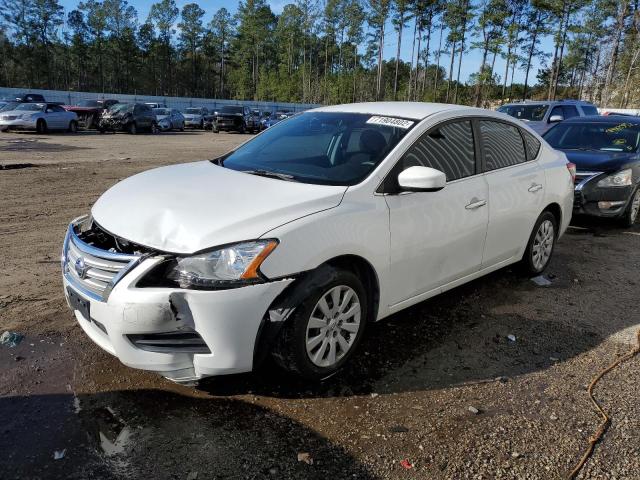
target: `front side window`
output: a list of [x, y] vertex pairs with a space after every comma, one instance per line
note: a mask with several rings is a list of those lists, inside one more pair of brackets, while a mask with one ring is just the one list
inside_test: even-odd
[[494, 121], [480, 120], [480, 133], [484, 152], [486, 169], [490, 171], [526, 162], [527, 158], [525, 152], [523, 140], [518, 128], [510, 124]]
[[398, 173], [412, 166], [424, 166], [433, 168], [445, 173], [448, 182], [475, 174], [475, 153], [473, 131], [471, 121], [467, 120], [448, 123], [433, 129], [425, 134], [406, 152], [401, 161], [402, 165]]
[[640, 151], [640, 124], [625, 122], [583, 122], [578, 123], [560, 123], [545, 133], [544, 138], [553, 148], [566, 150], [605, 151], [633, 153]]
[[542, 105], [526, 105], [524, 104], [520, 105], [505, 105], [496, 110], [509, 115], [520, 120], [529, 121], [542, 121], [548, 109], [548, 105], [540, 104]]
[[18, 105], [15, 110], [18, 111], [31, 111], [35, 112], [44, 110], [45, 105], [40, 103], [25, 103]]
[[355, 185], [368, 176], [416, 123], [410, 120], [356, 113], [332, 112], [308, 112], [279, 123], [216, 162], [226, 168], [262, 175], [271, 175], [307, 183], [334, 185]]

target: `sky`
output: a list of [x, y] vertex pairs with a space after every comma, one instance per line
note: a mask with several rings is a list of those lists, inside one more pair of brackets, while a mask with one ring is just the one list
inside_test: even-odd
[[[237, 10], [238, 0], [209, 0], [198, 4], [205, 10], [204, 24], [208, 23], [217, 9], [224, 7], [233, 14]], [[481, 52], [477, 50], [470, 50], [463, 58], [460, 77], [461, 81], [467, 81], [470, 75], [478, 71], [481, 63]], [[389, 21], [385, 38], [384, 55], [386, 59], [395, 58], [397, 47], [397, 35]], [[403, 33], [401, 45], [401, 59], [408, 62], [411, 57], [413, 23], [410, 23]], [[129, 4], [136, 8], [139, 20], [144, 21], [147, 17], [150, 8], [155, 0], [129, 0]], [[272, 0], [267, 2], [274, 13], [279, 14], [286, 4], [290, 3], [294, 0]], [[66, 12], [76, 8], [79, 2], [75, 0], [60, 0]], [[497, 58], [495, 71], [502, 79], [506, 65], [503, 59]], [[540, 62], [534, 58], [533, 68], [529, 77], [529, 83], [535, 83], [537, 71], [540, 66]], [[551, 38], [545, 38], [542, 43], [541, 47], [548, 52], [552, 51], [552, 43]], [[524, 81], [524, 72], [517, 68], [514, 79], [516, 83]], [[440, 63], [448, 70], [450, 59], [447, 55], [442, 54]], [[181, 9], [185, 5], [195, 0], [176, 0], [177, 6]], [[437, 46], [439, 31], [433, 34], [432, 40]], [[454, 76], [457, 71], [457, 60], [455, 61]], [[432, 55], [430, 62], [435, 61]]]

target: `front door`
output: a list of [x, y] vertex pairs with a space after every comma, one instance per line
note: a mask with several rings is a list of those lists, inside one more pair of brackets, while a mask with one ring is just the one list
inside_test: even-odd
[[488, 221], [488, 189], [486, 181], [480, 170], [476, 155], [476, 146], [471, 120], [458, 120], [441, 124], [431, 129], [412, 145], [389, 175], [390, 181], [397, 181], [397, 175], [406, 168], [419, 165], [435, 168], [446, 174], [447, 183], [443, 190], [435, 192], [402, 192], [385, 196], [390, 212], [390, 267], [392, 279], [391, 306], [442, 286], [479, 270], [481, 266]]

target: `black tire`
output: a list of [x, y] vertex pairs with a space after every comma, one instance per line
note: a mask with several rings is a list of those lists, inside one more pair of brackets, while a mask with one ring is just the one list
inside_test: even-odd
[[635, 224], [638, 217], [640, 206], [640, 188], [637, 188], [631, 197], [629, 204], [626, 210], [621, 218], [622, 225], [627, 228], [631, 227]]
[[204, 122], [205, 121], [201, 120], [199, 126], [200, 129], [203, 130], [204, 130]]
[[239, 131], [240, 134], [245, 134], [246, 132], [246, 125], [243, 123], [240, 128]]
[[45, 120], [40, 119], [40, 120], [37, 121], [36, 126], [36, 131], [38, 134], [42, 134], [47, 133], [47, 125]]
[[220, 130], [219, 129], [217, 126], [213, 125], [212, 126], [212, 132], [216, 134], [218, 134]]
[[[553, 253], [558, 236], [558, 219], [550, 211], [545, 211], [538, 217], [528, 241], [526, 249], [520, 264], [523, 273], [529, 276], [536, 276], [542, 274], [548, 266], [553, 255]], [[542, 265], [536, 261], [535, 253], [536, 237], [541, 230], [541, 225], [546, 222], [551, 222], [553, 229], [551, 241], [552, 241], [551, 248], [546, 259]]]
[[[283, 327], [276, 341], [271, 353], [277, 364], [285, 370], [298, 376], [313, 380], [321, 380], [331, 376], [341, 369], [355, 353], [362, 338], [368, 322], [368, 306], [366, 293], [362, 283], [358, 277], [350, 271], [335, 269], [327, 267], [330, 274], [325, 276], [318, 282], [311, 281], [309, 294], [296, 308], [294, 312]], [[359, 327], [351, 345], [339, 360], [330, 366], [322, 367], [314, 363], [307, 352], [307, 326], [319, 300], [326, 295], [335, 287], [348, 287], [357, 295], [360, 306], [360, 316]], [[334, 331], [333, 336], [337, 336]]]
[[69, 123], [68, 132], [73, 133], [77, 133], [78, 129], [78, 124], [76, 121], [72, 121]]
[[160, 130], [156, 122], [152, 122], [150, 129], [150, 133], [153, 134], [157, 134], [161, 131]]
[[129, 134], [136, 135], [137, 133], [137, 126], [135, 122], [131, 122], [127, 127], [127, 130]]

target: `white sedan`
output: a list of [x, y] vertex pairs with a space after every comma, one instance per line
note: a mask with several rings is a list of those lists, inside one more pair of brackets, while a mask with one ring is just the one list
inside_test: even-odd
[[64, 291], [79, 323], [90, 338], [131, 367], [155, 371], [178, 382], [192, 382], [207, 376], [250, 371], [269, 353], [284, 369], [311, 379], [325, 378], [340, 369], [354, 354], [368, 324], [507, 265], [519, 263], [528, 275], [539, 275], [548, 266], [556, 242], [568, 226], [572, 214], [574, 166], [525, 125], [501, 113], [459, 106], [406, 102], [342, 105], [315, 109], [283, 121], [219, 159], [165, 167], [138, 174], [115, 185], [95, 203], [89, 216], [72, 221], [64, 242], [62, 260]]
[[45, 133], [50, 130], [63, 130], [75, 133], [78, 128], [78, 118], [76, 113], [67, 111], [57, 103], [21, 103], [16, 106], [14, 110], [0, 112], [0, 131], [6, 131], [14, 129], [23, 130], [34, 130], [40, 133]]

